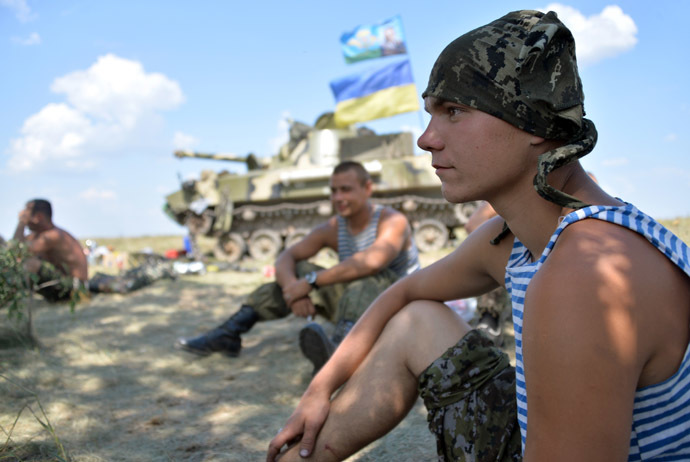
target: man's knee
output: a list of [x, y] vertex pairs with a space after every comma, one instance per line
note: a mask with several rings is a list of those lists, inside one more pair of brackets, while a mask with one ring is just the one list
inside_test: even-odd
[[379, 274], [353, 281], [348, 284], [339, 302], [338, 318], [351, 321], [356, 321], [379, 295], [395, 282], [395, 278], [389, 275], [379, 273]]
[[408, 366], [417, 377], [434, 361], [454, 345], [471, 330], [470, 326], [445, 305], [441, 302], [424, 300], [410, 303], [392, 318], [386, 327], [400, 344], [400, 348], [404, 348]]

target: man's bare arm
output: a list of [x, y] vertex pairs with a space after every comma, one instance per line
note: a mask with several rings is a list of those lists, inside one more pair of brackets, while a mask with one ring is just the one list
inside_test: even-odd
[[375, 274], [387, 267], [390, 262], [402, 251], [407, 240], [411, 238], [409, 225], [403, 214], [388, 209], [384, 216], [383, 211], [379, 222], [377, 236], [373, 244], [366, 249], [356, 253], [349, 258], [319, 273], [317, 281], [318, 285], [326, 285], [350, 281]]
[[[471, 235], [454, 252], [430, 266], [406, 277], [394, 284], [377, 298], [362, 316], [337, 349], [332, 357], [313, 379], [292, 416], [270, 445], [267, 460], [273, 461], [283, 444], [303, 434], [303, 441], [314, 441], [327, 416], [331, 395], [351, 376], [367, 355], [388, 321], [401, 309], [412, 301], [425, 299], [443, 301], [472, 296], [485, 292], [497, 286], [497, 280], [502, 281], [504, 269], [512, 246], [512, 239], [506, 238], [497, 246], [491, 246], [489, 242], [501, 229], [503, 221], [497, 221], [492, 225], [486, 226]], [[490, 267], [485, 266], [488, 260]]]
[[[284, 287], [296, 281], [295, 267], [297, 262], [305, 260], [314, 256], [322, 249], [326, 247], [334, 247], [334, 242], [337, 242], [337, 227], [335, 227], [335, 217], [327, 222], [315, 227], [310, 233], [297, 243], [286, 249], [278, 256], [275, 263], [276, 281], [280, 287]], [[335, 241], [333, 238], [335, 232]]]
[[18, 223], [14, 232], [13, 239], [20, 242], [25, 242], [26, 240], [25, 231], [31, 212], [26, 208], [19, 213]]
[[[523, 342], [529, 413], [525, 460], [598, 461], [626, 461], [628, 456], [634, 399], [637, 387], [646, 385], [644, 370], [653, 362], [654, 352], [660, 350], [666, 358], [672, 350], [658, 347], [668, 337], [678, 335], [679, 348], [666, 373], [674, 372], [687, 344], [687, 322], [676, 335], [672, 326], [656, 327], [669, 317], [666, 307], [677, 302], [666, 298], [680, 292], [679, 287], [665, 286], [674, 276], [663, 273], [664, 256], [638, 236], [614, 225], [586, 219], [564, 230], [548, 260], [533, 279], [526, 296], [525, 306]], [[650, 284], [650, 274], [663, 274], [658, 283]]]

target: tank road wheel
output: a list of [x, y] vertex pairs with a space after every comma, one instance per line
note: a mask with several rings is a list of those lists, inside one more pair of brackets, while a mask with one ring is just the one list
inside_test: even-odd
[[454, 205], [453, 209], [455, 217], [460, 225], [464, 226], [468, 222], [469, 218], [472, 214], [478, 207], [479, 202], [471, 202], [456, 204]]
[[288, 233], [285, 240], [285, 248], [287, 248], [303, 239], [310, 231], [309, 229], [299, 228]]
[[427, 252], [439, 250], [447, 244], [448, 240], [448, 231], [445, 225], [439, 221], [434, 219], [426, 219], [419, 222], [413, 231], [415, 242], [420, 252]]
[[252, 258], [258, 261], [263, 261], [275, 259], [282, 248], [282, 243], [280, 235], [278, 232], [266, 229], [259, 229], [253, 233], [249, 240], [249, 244], [248, 251]]
[[245, 241], [238, 233], [229, 233], [220, 236], [218, 239], [214, 248], [214, 256], [220, 260], [226, 261], [232, 263], [239, 261], [245, 253], [246, 247]]

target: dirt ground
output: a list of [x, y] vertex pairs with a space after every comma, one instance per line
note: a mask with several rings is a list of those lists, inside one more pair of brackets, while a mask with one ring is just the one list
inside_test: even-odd
[[[58, 460], [58, 441], [74, 462], [129, 461], [262, 461], [269, 441], [293, 410], [311, 377], [311, 364], [301, 356], [296, 338], [305, 321], [295, 317], [257, 324], [245, 337], [242, 356], [231, 359], [217, 354], [202, 359], [173, 349], [174, 339], [208, 330], [236, 310], [245, 295], [259, 284], [269, 280], [259, 268], [251, 272], [226, 271], [196, 275], [181, 275], [176, 281], [164, 280], [129, 295], [97, 295], [71, 312], [68, 305], [51, 306], [37, 298], [33, 302], [35, 331], [43, 346], [35, 349], [22, 346], [0, 349], [0, 426], [6, 437], [0, 439], [0, 460]], [[427, 428], [425, 408], [419, 401], [397, 429], [348, 460], [353, 461], [435, 461], [435, 443]], [[47, 418], [57, 439], [37, 421]], [[8, 322], [2, 312], [0, 324]]]

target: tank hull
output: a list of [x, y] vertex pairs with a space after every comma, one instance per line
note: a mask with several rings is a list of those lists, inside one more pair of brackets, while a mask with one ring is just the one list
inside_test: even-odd
[[200, 180], [187, 185], [166, 197], [165, 211], [176, 222], [189, 228], [190, 235], [204, 235], [218, 238], [215, 255], [229, 261], [236, 261], [247, 255], [260, 260], [273, 259], [283, 249], [302, 237], [312, 228], [334, 214], [330, 201], [329, 178], [335, 165], [342, 160], [350, 159], [360, 161], [370, 174], [375, 185], [372, 201], [399, 210], [407, 216], [413, 229], [415, 240], [422, 252], [438, 249], [452, 240], [455, 230], [465, 224], [477, 204], [450, 204], [442, 197], [440, 181], [432, 168], [430, 154], [413, 155], [411, 133], [361, 136], [340, 130], [309, 130], [302, 140], [292, 140], [292, 150], [266, 168], [249, 170], [244, 174], [206, 172]]

